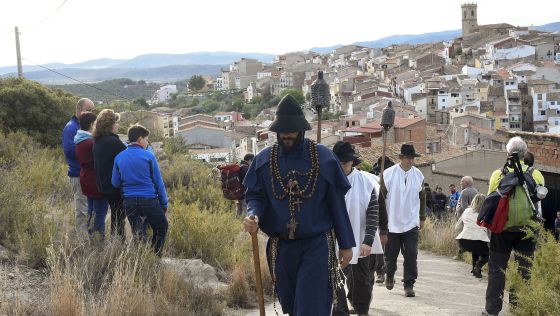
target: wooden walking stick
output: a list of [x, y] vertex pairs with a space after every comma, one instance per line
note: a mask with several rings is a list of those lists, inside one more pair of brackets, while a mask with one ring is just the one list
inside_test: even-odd
[[[253, 232], [249, 234], [251, 234], [254, 266], [255, 271], [256, 287], [257, 294], [259, 306], [260, 316], [265, 316], [264, 295], [263, 293], [262, 280], [260, 264], [260, 260], [258, 240], [257, 232]], [[255, 216], [251, 214], [250, 219], [253, 220], [255, 219]]]

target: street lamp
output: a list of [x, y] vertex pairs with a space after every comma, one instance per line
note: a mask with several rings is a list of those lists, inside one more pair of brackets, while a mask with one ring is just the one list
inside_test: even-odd
[[328, 83], [324, 80], [323, 75], [323, 71], [318, 71], [318, 78], [312, 83], [311, 88], [311, 106], [317, 111], [318, 121], [317, 139], [317, 143], [321, 143], [321, 126], [322, 112], [323, 108], [328, 107], [330, 103], [330, 92]]
[[380, 170], [380, 179], [383, 180], [383, 176], [385, 160], [386, 155], [387, 139], [387, 133], [390, 128], [394, 125], [395, 117], [395, 111], [392, 106], [392, 102], [390, 100], [384, 109], [383, 109], [381, 121], [382, 130], [383, 144], [382, 156]]

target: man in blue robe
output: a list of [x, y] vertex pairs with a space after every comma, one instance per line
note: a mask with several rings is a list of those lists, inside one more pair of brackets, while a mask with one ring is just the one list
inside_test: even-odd
[[[319, 316], [330, 315], [332, 304], [336, 302], [336, 287], [341, 286], [339, 266], [345, 267], [352, 258], [352, 249], [355, 245], [353, 234], [345, 203], [344, 197], [350, 186], [348, 181], [332, 151], [326, 147], [304, 138], [305, 131], [311, 129], [299, 105], [292, 96], [288, 95], [279, 102], [275, 120], [270, 127], [270, 131], [277, 133], [278, 142], [273, 146], [265, 148], [255, 158], [249, 169], [244, 181], [247, 188], [246, 197], [248, 208], [248, 216], [244, 220], [245, 229], [249, 232], [255, 232], [259, 226], [270, 238], [267, 245], [267, 256], [276, 291], [283, 311], [291, 316]], [[335, 244], [337, 240], [340, 248], [338, 260], [336, 255]]]

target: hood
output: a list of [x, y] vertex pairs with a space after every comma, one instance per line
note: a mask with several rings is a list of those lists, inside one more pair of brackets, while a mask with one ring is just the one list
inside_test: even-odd
[[82, 130], [78, 130], [77, 133], [74, 138], [74, 143], [77, 144], [78, 144], [88, 139], [92, 139], [92, 135], [90, 132]]

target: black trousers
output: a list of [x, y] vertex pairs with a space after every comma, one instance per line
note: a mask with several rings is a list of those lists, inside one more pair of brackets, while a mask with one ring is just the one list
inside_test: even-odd
[[489, 248], [488, 243], [480, 240], [459, 239], [458, 242], [461, 250], [471, 252], [472, 256], [472, 264], [473, 270], [476, 266], [481, 269], [488, 261], [489, 255]]
[[346, 278], [346, 283], [348, 290], [347, 296], [344, 288], [337, 290], [338, 305], [333, 307], [332, 316], [338, 316], [349, 315], [349, 310], [347, 302], [347, 298], [349, 300], [357, 314], [367, 314], [368, 312], [372, 297], [372, 292], [375, 281], [375, 277], [374, 276], [377, 265], [377, 258], [375, 254], [358, 259], [357, 264], [349, 264], [343, 271]]
[[386, 272], [384, 258], [384, 254], [376, 254], [376, 266], [375, 271], [378, 277], [380, 276], [384, 276]]
[[[514, 232], [504, 231], [500, 234], [492, 234], [490, 244], [489, 268], [488, 283], [486, 294], [486, 303], [485, 307], [487, 312], [493, 314], [498, 314], [502, 309], [505, 284], [505, 276], [504, 271], [507, 269], [508, 263], [512, 250], [515, 250], [514, 258], [518, 265], [520, 274], [525, 280], [529, 280], [529, 273], [530, 263], [528, 259], [533, 257], [536, 245], [535, 239], [531, 238], [526, 238], [526, 232]], [[515, 292], [510, 290], [509, 303], [515, 306], [516, 301]]]
[[126, 216], [124, 206], [124, 202], [123, 197], [119, 191], [118, 193], [114, 194], [109, 194], [105, 195], [108, 201], [111, 211], [110, 217], [111, 221], [110, 224], [111, 230], [110, 232], [111, 236], [119, 236], [124, 242], [125, 238], [125, 222]]
[[397, 267], [397, 259], [400, 251], [404, 257], [403, 268], [404, 266], [403, 277], [404, 287], [413, 287], [418, 275], [417, 263], [419, 232], [419, 228], [416, 227], [404, 233], [393, 233], [389, 232], [387, 244], [385, 250], [385, 265], [387, 277], [394, 277]]

